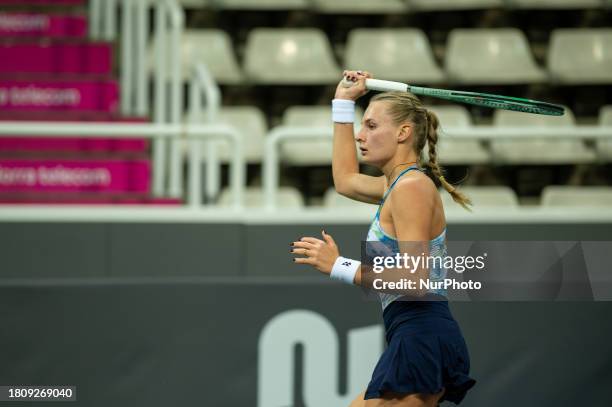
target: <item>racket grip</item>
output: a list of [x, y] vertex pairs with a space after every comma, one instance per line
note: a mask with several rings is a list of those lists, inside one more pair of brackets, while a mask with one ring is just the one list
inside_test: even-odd
[[374, 79], [366, 79], [366, 88], [370, 90], [381, 91], [398, 91], [407, 92], [410, 86], [404, 83], [384, 80]]

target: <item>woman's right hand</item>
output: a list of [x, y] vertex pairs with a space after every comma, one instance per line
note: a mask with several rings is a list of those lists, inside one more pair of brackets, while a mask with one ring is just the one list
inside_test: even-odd
[[[356, 100], [368, 92], [365, 85], [365, 80], [373, 76], [367, 71], [345, 71], [343, 73], [343, 78], [338, 85], [336, 89], [335, 98], [338, 99]], [[345, 79], [353, 82], [353, 86], [347, 87], [341, 81]]]

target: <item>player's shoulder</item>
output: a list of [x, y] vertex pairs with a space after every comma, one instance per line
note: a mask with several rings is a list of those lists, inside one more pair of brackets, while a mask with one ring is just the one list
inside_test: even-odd
[[400, 193], [413, 193], [418, 192], [423, 193], [432, 192], [432, 186], [435, 191], [435, 186], [432, 180], [424, 173], [419, 171], [415, 171], [399, 179], [394, 188], [398, 191], [403, 191]]
[[391, 195], [391, 200], [394, 202], [401, 202], [403, 207], [408, 202], [418, 201], [428, 203], [432, 202], [437, 191], [434, 183], [426, 174], [415, 171], [414, 175], [403, 177], [397, 182]]

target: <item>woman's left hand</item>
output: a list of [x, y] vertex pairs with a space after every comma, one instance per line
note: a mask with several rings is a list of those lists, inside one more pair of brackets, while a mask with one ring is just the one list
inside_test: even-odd
[[312, 237], [303, 237], [298, 241], [291, 243], [292, 248], [291, 253], [303, 255], [306, 257], [298, 257], [294, 258], [294, 262], [301, 264], [307, 264], [314, 267], [323, 273], [329, 275], [335, 262], [339, 255], [339, 251], [337, 246], [332, 237], [323, 230], [322, 232], [323, 240]]

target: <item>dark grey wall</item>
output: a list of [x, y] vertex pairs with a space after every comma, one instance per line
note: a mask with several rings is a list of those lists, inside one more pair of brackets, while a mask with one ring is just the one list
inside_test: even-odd
[[[362, 300], [358, 289], [333, 283], [267, 284], [195, 280], [189, 282], [143, 283], [65, 283], [40, 286], [18, 285], [0, 287], [0, 384], [60, 384], [77, 386], [77, 402], [66, 406], [181, 406], [196, 405], [222, 407], [255, 406], [257, 391], [258, 338], [265, 323], [279, 313], [294, 309], [313, 311], [330, 321], [339, 336], [341, 349], [346, 349], [345, 337], [348, 329], [380, 323], [380, 304]], [[464, 332], [472, 360], [472, 375], [478, 382], [461, 405], [509, 407], [574, 406], [609, 407], [612, 403], [609, 386], [612, 381], [612, 302], [492, 303], [453, 303], [451, 307]], [[303, 406], [301, 394], [303, 364], [298, 360], [295, 379], [294, 407]]]
[[[14, 277], [145, 276], [258, 276], [273, 275], [292, 276], [294, 272], [287, 273], [287, 266], [294, 270], [289, 253], [289, 243], [303, 236], [320, 237], [322, 227], [334, 237], [345, 257], [360, 258], [360, 241], [366, 237], [367, 225], [257, 225], [182, 223], [177, 224], [109, 223], [9, 223], [0, 223], [0, 255], [2, 259], [0, 278]], [[535, 224], [531, 225], [511, 224], [452, 224], [448, 230], [448, 240], [612, 240], [612, 224]], [[308, 272], [307, 278], [316, 276]]]
[[[317, 273], [292, 264], [289, 243], [305, 235], [319, 236], [321, 227], [334, 236], [345, 256], [357, 258], [367, 225], [277, 225], [93, 223], [6, 223], [0, 224], [0, 384], [76, 385], [78, 401], [67, 406], [168, 406], [199, 405], [219, 407], [255, 406], [257, 393], [258, 340], [263, 326], [274, 316], [290, 310], [312, 310], [329, 321], [337, 333], [342, 351], [338, 376], [341, 383], [346, 380], [346, 335], [349, 329], [381, 324], [380, 304], [364, 300], [359, 289], [330, 282]], [[472, 372], [478, 383], [461, 405], [511, 407], [572, 406], [609, 407], [612, 402], [609, 386], [612, 381], [612, 302], [464, 302], [450, 304], [464, 332], [472, 357]], [[612, 240], [612, 225], [455, 225], [449, 225], [449, 240]], [[302, 365], [298, 355], [292, 406], [302, 407]]]

